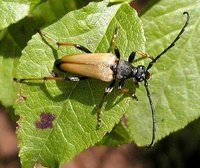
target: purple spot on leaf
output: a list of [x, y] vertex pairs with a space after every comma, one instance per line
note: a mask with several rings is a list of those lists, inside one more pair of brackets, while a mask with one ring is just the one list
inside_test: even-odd
[[57, 117], [53, 114], [45, 112], [42, 112], [40, 115], [40, 120], [35, 122], [35, 124], [36, 128], [43, 129], [52, 128], [53, 126], [53, 122], [52, 124], [53, 120]]

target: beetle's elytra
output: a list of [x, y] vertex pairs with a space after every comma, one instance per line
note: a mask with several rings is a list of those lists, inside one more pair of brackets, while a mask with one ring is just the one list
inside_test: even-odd
[[[148, 87], [148, 80], [150, 76], [149, 70], [159, 58], [171, 48], [173, 47], [178, 40], [188, 24], [189, 20], [189, 12], [183, 12], [187, 17], [186, 21], [182, 28], [176, 37], [169, 46], [154, 58], [147, 54], [141, 52], [137, 52], [138, 53], [143, 56], [148, 57], [152, 59], [150, 63], [149, 63], [147, 67], [140, 65], [136, 67], [131, 64], [135, 57], [136, 51], [131, 53], [128, 58], [128, 61], [120, 60], [120, 53], [116, 45], [116, 40], [118, 31], [116, 30], [113, 36], [112, 42], [112, 46], [114, 50], [114, 54], [110, 53], [93, 53], [88, 49], [82, 45], [64, 42], [56, 42], [58, 46], [73, 46], [79, 50], [83, 51], [83, 54], [69, 55], [63, 57], [55, 61], [54, 66], [59, 70], [65, 72], [69, 72], [77, 74], [79, 76], [65, 77], [50, 77], [28, 78], [14, 78], [14, 81], [21, 83], [26, 81], [37, 80], [57, 80], [78, 81], [87, 79], [92, 78], [111, 83], [106, 87], [103, 95], [98, 106], [97, 116], [98, 126], [102, 125], [101, 124], [101, 109], [106, 95], [110, 93], [115, 85], [117, 80], [119, 81], [118, 85], [118, 89], [125, 93], [129, 94], [133, 98], [137, 100], [137, 98], [128, 88], [124, 88], [124, 84], [126, 79], [133, 78], [136, 83], [143, 82], [149, 102], [152, 114], [152, 136], [151, 141], [148, 147], [150, 147], [154, 144], [156, 127], [155, 129], [155, 111], [151, 97]], [[45, 34], [44, 34], [39, 31], [40, 35], [45, 37], [50, 40], [55, 41], [49, 37]]]

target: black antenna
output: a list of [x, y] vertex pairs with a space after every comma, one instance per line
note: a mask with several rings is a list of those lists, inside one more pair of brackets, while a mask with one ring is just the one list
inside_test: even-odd
[[[152, 114], [152, 138], [150, 143], [147, 147], [149, 148], [154, 145], [155, 135], [156, 130], [155, 121], [155, 110], [151, 97], [151, 95], [148, 88], [148, 83], [146, 78], [144, 78], [144, 86], [146, 90], [146, 92], [149, 102]], [[186, 21], [184, 25], [179, 33], [170, 45], [154, 58], [148, 65], [146, 69], [147, 72], [159, 58], [171, 48], [175, 45], [176, 41], [178, 41], [178, 40], [183, 32], [184, 32], [186, 27], [187, 27], [189, 19], [189, 13], [187, 12], [182, 13], [187, 15], [187, 17]]]
[[165, 53], [171, 48], [175, 45], [176, 41], [178, 41], [178, 40], [183, 32], [184, 32], [186, 27], [187, 27], [189, 19], [189, 13], [187, 12], [182, 13], [187, 15], [187, 17], [186, 21], [184, 25], [179, 33], [170, 45], [159, 54], [148, 64], [147, 69], [148, 71], [156, 61]]
[[144, 84], [146, 91], [150, 106], [152, 114], [152, 136], [151, 143], [148, 145], [146, 146], [149, 148], [153, 146], [154, 145], [155, 135], [156, 130], [155, 121], [156, 123], [155, 118], [155, 110], [151, 97], [148, 87], [148, 84], [147, 79], [144, 79]]

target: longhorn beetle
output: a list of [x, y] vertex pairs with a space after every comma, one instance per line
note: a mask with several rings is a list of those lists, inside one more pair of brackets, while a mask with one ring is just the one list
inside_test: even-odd
[[154, 144], [156, 127], [155, 126], [155, 111], [151, 97], [148, 87], [148, 80], [150, 76], [149, 70], [159, 58], [171, 48], [173, 47], [178, 40], [188, 24], [189, 20], [189, 12], [183, 12], [187, 17], [186, 21], [182, 28], [176, 37], [169, 46], [154, 58], [147, 54], [141, 52], [137, 52], [138, 53], [143, 56], [151, 58], [151, 62], [149, 63], [147, 67], [140, 65], [136, 67], [131, 64], [135, 57], [136, 52], [133, 52], [129, 55], [128, 61], [120, 60], [120, 54], [119, 50], [116, 46], [117, 28], [113, 36], [111, 45], [113, 48], [115, 54], [109, 53], [93, 53], [85, 47], [79, 44], [70, 43], [66, 42], [58, 42], [39, 31], [40, 35], [45, 37], [50, 40], [55, 42], [58, 46], [72, 46], [86, 53], [71, 55], [63, 56], [62, 58], [55, 61], [54, 66], [59, 70], [63, 72], [68, 72], [77, 74], [79, 76], [65, 77], [52, 77], [54, 76], [49, 77], [29, 78], [13, 78], [15, 82], [22, 83], [26, 81], [37, 80], [56, 80], [77, 81], [84, 80], [90, 78], [92, 78], [111, 83], [106, 87], [103, 95], [98, 106], [97, 113], [97, 122], [99, 127], [101, 124], [101, 109], [105, 98], [113, 89], [117, 81], [119, 81], [118, 85], [118, 89], [124, 93], [128, 93], [131, 97], [137, 100], [137, 98], [129, 89], [124, 87], [125, 80], [130, 79], [128, 78], [133, 78], [136, 83], [144, 82], [144, 85], [150, 106], [152, 115], [152, 136], [151, 141], [148, 147], [150, 147]]

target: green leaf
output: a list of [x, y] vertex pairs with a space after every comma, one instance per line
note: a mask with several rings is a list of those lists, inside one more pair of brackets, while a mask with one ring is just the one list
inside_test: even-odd
[[78, 0], [61, 0], [57, 1], [53, 0], [49, 0], [42, 3], [41, 3], [37, 6], [34, 8], [33, 13], [34, 16], [40, 18], [46, 25], [50, 23], [52, 23], [56, 21], [62, 17], [67, 13], [73, 10], [75, 10], [82, 7], [86, 5], [90, 2], [90, 0], [86, 0], [82, 1]]
[[147, 2], [148, 3], [144, 5], [144, 8], [143, 6], [140, 12], [139, 11], [139, 16], [141, 16], [146, 12], [149, 10], [150, 10], [150, 8], [156, 5], [160, 0], [151, 0]]
[[133, 0], [109, 0], [110, 3], [114, 3], [125, 2], [129, 3]]
[[[14, 21], [17, 22], [12, 24], [11, 23], [3, 25], [9, 27], [0, 31], [0, 58], [1, 62], [0, 71], [0, 83], [2, 87], [0, 87], [0, 100], [1, 104], [7, 107], [13, 105], [17, 97], [17, 90], [16, 85], [13, 84], [13, 77], [17, 66], [18, 60], [21, 55], [22, 49], [27, 45], [27, 41], [30, 40], [32, 35], [35, 34], [35, 29], [39, 29], [43, 25], [49, 22], [41, 20], [46, 16], [52, 16], [48, 13], [51, 13], [57, 7], [49, 9], [47, 13], [46, 10], [41, 10], [43, 9], [38, 7], [43, 4], [37, 4], [41, 2], [32, 0], [31, 3], [32, 8], [37, 6], [35, 10], [41, 12], [36, 16], [34, 12], [31, 15], [31, 17], [26, 17], [24, 16], [29, 13], [27, 8], [27, 13], [23, 13], [24, 15], [21, 15], [21, 18], [19, 18], [20, 10], [25, 9], [18, 6], [22, 5], [24, 7], [23, 3], [27, 1], [18, 1], [19, 4], [16, 6], [17, 2], [0, 2], [0, 4], [3, 3], [4, 5], [0, 7], [7, 15], [1, 15], [1, 19], [9, 21], [6, 17], [11, 16], [11, 20], [18, 18], [19, 19]], [[54, 17], [55, 20], [62, 16], [71, 9], [70, 2], [64, 2], [68, 8], [63, 8], [62, 15], [58, 14]], [[14, 11], [6, 11], [4, 7], [7, 5], [7, 9], [13, 9]], [[14, 7], [19, 7], [16, 13], [15, 13]], [[54, 3], [50, 3], [55, 5], [58, 4], [57, 1]], [[2, 27], [4, 22], [3, 21], [1, 25]], [[59, 5], [62, 6], [62, 4]], [[61, 10], [61, 8], [58, 9]]]
[[10, 1], [0, 1], [0, 30], [5, 28], [14, 23], [15, 23], [23, 18], [28, 15], [29, 11], [29, 3], [26, 1], [21, 1], [19, 0], [14, 2]]
[[[200, 26], [200, 16], [199, 18], [200, 5], [199, 0], [182, 0], [178, 1], [164, 0], [154, 6], [142, 16], [145, 33], [147, 40], [146, 48], [148, 53], [155, 57], [158, 54], [171, 43], [180, 30], [187, 18], [182, 14], [184, 11], [188, 11], [190, 15], [189, 25], [175, 46], [159, 59], [150, 71], [152, 74], [152, 78], [149, 82], [149, 87], [156, 111], [156, 125], [157, 129], [156, 136], [156, 141], [179, 129], [184, 128], [187, 124], [200, 116], [200, 102], [199, 104], [200, 96], [200, 80], [199, 76], [200, 70], [200, 57], [199, 53], [200, 49]], [[137, 89], [136, 94], [139, 98], [139, 102], [134, 102], [131, 108], [128, 112], [128, 125], [134, 140], [138, 145], [143, 145], [150, 142], [152, 125], [150, 108], [144, 87], [141, 85], [139, 89]]]
[[17, 68], [22, 49], [27, 45], [27, 41], [31, 39], [31, 35], [35, 33], [35, 29], [39, 26], [39, 24], [34, 18], [30, 18], [26, 17], [18, 22], [9, 26], [8, 28], [0, 32], [4, 32], [2, 36], [2, 38], [0, 42], [0, 65], [1, 63], [0, 70], [0, 85], [1, 83], [0, 92], [0, 100], [1, 104], [7, 107], [13, 105], [17, 97], [17, 88], [13, 81], [13, 77]]
[[130, 143], [131, 141], [130, 133], [128, 131], [125, 125], [121, 122], [118, 124], [116, 124], [112, 131], [106, 135], [104, 137], [100, 142], [95, 145], [102, 145], [117, 146]]
[[12, 76], [16, 69], [15, 70], [15, 66], [18, 62], [18, 58], [21, 54], [20, 49], [13, 41], [11, 37], [12, 36], [7, 35], [0, 43], [0, 52], [1, 50], [0, 56], [0, 60], [1, 64], [0, 69], [0, 99], [2, 104], [6, 106], [12, 105], [16, 99], [17, 97], [17, 88], [15, 84], [13, 82]]
[[75, 1], [76, 0], [61, 0], [57, 1], [51, 0], [42, 3], [35, 7], [35, 9], [33, 11], [33, 15], [37, 17], [42, 19], [44, 23], [51, 23], [57, 20], [63, 16], [68, 12], [72, 10], [77, 9], [77, 5]]
[[[119, 122], [121, 117], [128, 109], [130, 98], [125, 96], [115, 89], [112, 94], [108, 95], [104, 104], [102, 116], [102, 126], [99, 130], [97, 127], [96, 114], [96, 108], [103, 94], [104, 90], [108, 83], [92, 79], [78, 82], [52, 81], [31, 82], [22, 85], [22, 94], [28, 98], [24, 101], [15, 104], [16, 112], [20, 115], [19, 128], [17, 132], [19, 141], [21, 162], [23, 167], [32, 167], [37, 162], [49, 167], [57, 167], [65, 161], [70, 159], [86, 148], [96, 143], [102, 139], [106, 132], [110, 132], [115, 124]], [[107, 52], [115, 29], [119, 28], [118, 44], [121, 54], [122, 59], [127, 59], [131, 51], [136, 50], [144, 50], [144, 45], [145, 39], [143, 33], [142, 25], [135, 11], [126, 3], [108, 6], [108, 1], [104, 1], [99, 3], [91, 3], [83, 9], [71, 12], [66, 15], [60, 20], [54, 24], [41, 31], [60, 41], [79, 43], [84, 46], [95, 52]], [[46, 41], [37, 34], [29, 41], [28, 45], [23, 51], [18, 70], [17, 77], [40, 77], [49, 76], [54, 64], [55, 59], [64, 55], [79, 53], [76, 49], [69, 47], [61, 47], [57, 51], [57, 46], [50, 41]], [[48, 126], [53, 128], [42, 129], [36, 128], [41, 125], [40, 117], [46, 118], [51, 121]]]

